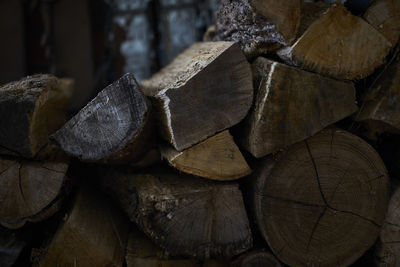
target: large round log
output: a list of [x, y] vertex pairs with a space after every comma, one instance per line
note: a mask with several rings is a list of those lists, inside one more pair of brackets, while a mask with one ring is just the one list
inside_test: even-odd
[[64, 162], [49, 162], [45, 163], [21, 160], [0, 159], [0, 223], [8, 228], [18, 228], [24, 225], [28, 221], [34, 222], [43, 220], [54, 214], [58, 209], [59, 201], [62, 196], [63, 186], [66, 180], [66, 172], [68, 168], [68, 164]]
[[388, 197], [388, 180], [387, 171], [381, 159], [371, 146], [358, 137], [341, 130], [331, 129], [326, 130], [303, 142], [297, 143], [287, 150], [265, 160], [263, 167], [256, 179], [254, 203], [257, 223], [262, 234], [277, 257], [283, 262], [291, 266], [347, 266], [359, 258], [375, 241], [378, 236], [386, 212]]

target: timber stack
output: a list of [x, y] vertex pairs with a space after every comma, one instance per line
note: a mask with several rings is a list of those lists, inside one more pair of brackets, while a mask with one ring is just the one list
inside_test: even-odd
[[[147, 80], [138, 83], [133, 74], [126, 74], [105, 88], [79, 111], [68, 119], [67, 110], [73, 94], [73, 81], [45, 74], [28, 77], [0, 86], [0, 266], [10, 267], [21, 262], [28, 256], [30, 266], [59, 266], [144, 266], [348, 266], [363, 258], [374, 257], [370, 262], [380, 266], [399, 266], [400, 213], [398, 185], [390, 191], [390, 184], [397, 184], [400, 141], [387, 144], [387, 140], [400, 140], [400, 0], [376, 0], [361, 12], [352, 7], [351, 2], [284, 0], [223, 0], [214, 25], [204, 34], [205, 41], [193, 44], [167, 66]], [[23, 235], [26, 229], [36, 229], [29, 238]]]

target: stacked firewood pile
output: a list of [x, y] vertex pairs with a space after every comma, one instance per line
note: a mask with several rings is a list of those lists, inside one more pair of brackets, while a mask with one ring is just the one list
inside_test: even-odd
[[[389, 171], [379, 153], [384, 135], [398, 136], [400, 127], [400, 58], [397, 44], [400, 34], [400, 0], [375, 0], [362, 15], [353, 15], [343, 4], [329, 4], [319, 1], [225, 0], [217, 14], [217, 23], [204, 35], [207, 41], [194, 44], [153, 77], [138, 84], [132, 74], [127, 74], [104, 89], [67, 122], [66, 111], [72, 95], [73, 81], [48, 75], [36, 75], [2, 86], [0, 94], [0, 266], [232, 266], [347, 266], [368, 255], [373, 255], [367, 263], [385, 266], [398, 266], [400, 261], [400, 198], [394, 178], [389, 178], [400, 160], [391, 158]], [[395, 150], [395, 142], [389, 145]]]

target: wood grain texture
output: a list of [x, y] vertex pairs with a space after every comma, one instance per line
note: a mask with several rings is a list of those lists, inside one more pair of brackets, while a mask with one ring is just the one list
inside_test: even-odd
[[239, 257], [232, 265], [234, 267], [282, 267], [282, 264], [276, 259], [274, 255], [268, 252], [262, 251], [252, 251], [244, 254]]
[[51, 137], [65, 152], [78, 158], [83, 161], [96, 161], [108, 163], [131, 163], [139, 159], [145, 153], [149, 146], [152, 137], [150, 113], [151, 108], [150, 104], [144, 95], [143, 95], [132, 74], [126, 74], [118, 80], [104, 89], [92, 100], [59, 130]]
[[392, 45], [395, 46], [399, 40], [400, 34], [400, 0], [377, 0], [373, 2], [364, 15], [363, 18], [369, 23], [391, 42]]
[[30, 158], [34, 157], [48, 142], [48, 136], [61, 127], [66, 120], [66, 112], [73, 90], [73, 81], [58, 79], [51, 75], [35, 75], [23, 78], [20, 81], [12, 82], [0, 87], [0, 154], [7, 155], [20, 156]]
[[194, 44], [175, 59], [172, 63], [148, 80], [143, 81], [141, 85], [145, 94], [150, 97], [157, 112], [158, 126], [163, 138], [174, 146], [176, 150], [180, 151], [202, 141], [218, 132], [235, 125], [245, 117], [252, 103], [253, 92], [250, 67], [237, 45], [232, 42], [204, 42]]
[[234, 180], [249, 175], [251, 170], [234, 141], [228, 130], [226, 130], [208, 139], [181, 152], [177, 151], [171, 147], [167, 146], [162, 148], [162, 156], [167, 160], [170, 165], [183, 172], [200, 177], [223, 181]]
[[80, 189], [69, 212], [65, 217], [47, 248], [46, 252], [39, 261], [38, 266], [42, 267], [67, 266], [97, 267], [122, 266], [124, 257], [129, 230], [129, 221], [124, 217], [109, 203], [108, 199], [93, 190], [84, 187]]
[[375, 121], [382, 122], [400, 131], [400, 56], [398, 55], [393, 62], [389, 65], [374, 83], [372, 87], [365, 93], [360, 110], [360, 113], [355, 118], [359, 121]]
[[199, 260], [191, 259], [182, 259], [170, 258], [164, 253], [162, 249], [157, 246], [143, 233], [135, 227], [131, 227], [133, 228], [130, 233], [127, 248], [126, 257], [127, 267], [201, 267], [202, 265]]
[[67, 178], [66, 174], [68, 167], [68, 163], [64, 162], [46, 162], [46, 163], [21, 160], [0, 159], [0, 224], [8, 228], [17, 228], [21, 227], [28, 221], [41, 221], [51, 216], [58, 210], [57, 202], [62, 192], [63, 186]]
[[400, 188], [396, 186], [393, 194], [390, 200], [387, 212], [385, 221], [383, 224], [377, 244], [375, 251], [376, 260], [376, 266], [384, 267], [394, 267], [399, 266], [400, 262], [400, 196]]
[[157, 170], [153, 168], [152, 172], [134, 173], [128, 171], [119, 173], [116, 169], [101, 170], [101, 180], [104, 189], [114, 197], [131, 220], [137, 223], [142, 231], [171, 256], [179, 256], [192, 257], [200, 259], [206, 259], [214, 257], [231, 257], [247, 250], [252, 246], [252, 239], [248, 220], [241, 193], [237, 184], [227, 183], [219, 183], [186, 175], [174, 173], [166, 169]]
[[276, 256], [283, 262], [291, 266], [347, 266], [355, 261], [372, 246], [378, 235], [385, 216], [389, 195], [388, 176], [386, 168], [376, 151], [360, 138], [344, 131], [332, 129], [324, 131], [305, 141], [294, 145], [274, 158], [270, 157], [265, 160], [256, 179], [254, 204], [258, 227]]
[[340, 120], [350, 115], [358, 110], [355, 97], [355, 90], [353, 84], [339, 81], [324, 77], [320, 75], [304, 71], [260, 57], [252, 65], [254, 84], [256, 91], [255, 104], [252, 110], [241, 126], [240, 133], [240, 144], [254, 156], [259, 158], [289, 146], [313, 135], [327, 126]]
[[290, 45], [296, 36], [298, 26], [300, 19], [300, 0], [290, 0], [282, 4], [278, 1], [243, 0], [237, 1], [233, 1], [223, 0], [220, 8], [217, 13], [216, 24], [216, 35], [214, 40], [220, 41], [221, 40], [237, 42], [248, 59], [268, 52], [277, 50], [283, 45]]
[[369, 75], [379, 66], [385, 62], [385, 58], [393, 45], [380, 33], [373, 27], [362, 19], [352, 15], [343, 5], [339, 4], [330, 9], [311, 25], [303, 35], [290, 47], [284, 48], [278, 52], [279, 56], [287, 62], [305, 69], [338, 79], [354, 80], [363, 78]]

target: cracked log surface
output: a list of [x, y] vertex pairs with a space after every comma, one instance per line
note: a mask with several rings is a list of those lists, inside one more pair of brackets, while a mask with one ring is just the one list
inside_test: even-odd
[[56, 233], [45, 249], [45, 253], [35, 260], [38, 267], [71, 266], [96, 266], [100, 267], [113, 266], [122, 266], [129, 232], [129, 220], [117, 209], [111, 205], [108, 198], [85, 185], [78, 192], [73, 202], [69, 211], [60, 224]]
[[250, 66], [237, 45], [232, 42], [204, 42], [194, 44], [177, 57], [173, 62], [154, 75], [148, 80], [143, 81], [141, 85], [145, 94], [150, 96], [157, 115], [159, 130], [163, 138], [174, 146], [176, 150], [181, 151], [219, 132], [236, 124], [245, 117], [252, 103], [253, 91]]
[[132, 163], [140, 159], [149, 147], [152, 136], [151, 130], [150, 103], [142, 93], [133, 75], [131, 74], [126, 74], [118, 80], [104, 89], [59, 130], [50, 137], [66, 152], [78, 158], [83, 161], [110, 163]]
[[240, 144], [255, 157], [259, 158], [287, 147], [299, 141], [306, 139], [329, 125], [338, 121], [352, 114], [358, 110], [356, 103], [354, 84], [347, 82], [342, 82], [298, 69], [260, 57], [252, 65], [255, 93], [255, 104], [251, 111], [242, 124], [239, 132], [240, 136]]
[[387, 171], [378, 154], [364, 141], [356, 136], [341, 130], [331, 129], [322, 132], [302, 142], [295, 144], [287, 150], [265, 160], [259, 173], [256, 177], [254, 202], [257, 223], [260, 230], [276, 256], [283, 262], [291, 266], [347, 266], [357, 260], [375, 241], [378, 235], [386, 213], [388, 198], [388, 180]]
[[207, 259], [211, 257], [230, 257], [241, 253], [249, 249], [252, 245], [252, 238], [248, 220], [241, 193], [236, 183], [220, 183], [187, 175], [179, 174], [167, 169], [152, 170], [151, 172], [133, 173], [129, 170], [101, 169], [101, 182], [104, 189], [114, 197], [131, 220], [137, 223], [142, 231], [170, 255], [193, 257], [200, 259]]
[[161, 149], [162, 155], [168, 162], [172, 166], [181, 171], [189, 174], [214, 180], [226, 181], [233, 180], [249, 175], [251, 170], [233, 139], [228, 130], [226, 130], [212, 137], [181, 152], [179, 152], [169, 146]]
[[377, 262], [376, 266], [385, 267], [395, 267], [400, 265], [400, 187], [397, 185], [391, 198], [389, 204], [388, 210], [386, 216], [385, 221], [381, 230], [378, 242], [376, 247], [375, 254]]
[[52, 215], [58, 210], [61, 199], [63, 195], [63, 186], [67, 178], [66, 173], [68, 168], [68, 164], [64, 162], [48, 162], [44, 163], [22, 160], [0, 159], [0, 224], [8, 228], [17, 228], [21, 227], [28, 221], [34, 222], [44, 220]]
[[34, 75], [21, 79], [20, 81], [12, 82], [0, 87], [0, 154], [33, 158], [48, 142], [48, 136], [61, 127], [66, 120], [66, 111], [73, 92], [73, 81], [66, 79], [58, 79], [51, 75]]
[[309, 27], [305, 32], [292, 46], [281, 49], [278, 54], [284, 61], [307, 70], [319, 73], [323, 75], [338, 79], [353, 80], [363, 78], [371, 74], [376, 68], [384, 63], [387, 55], [392, 47], [392, 44], [376, 29], [361, 18], [354, 16], [341, 4], [333, 6]]
[[223, 0], [221, 8], [217, 11], [216, 30], [216, 35], [213, 40], [221, 40], [237, 42], [246, 56], [250, 58], [276, 50], [282, 46], [291, 45], [296, 36], [300, 20], [301, 0], [287, 0], [284, 4], [279, 1], [271, 0]]

